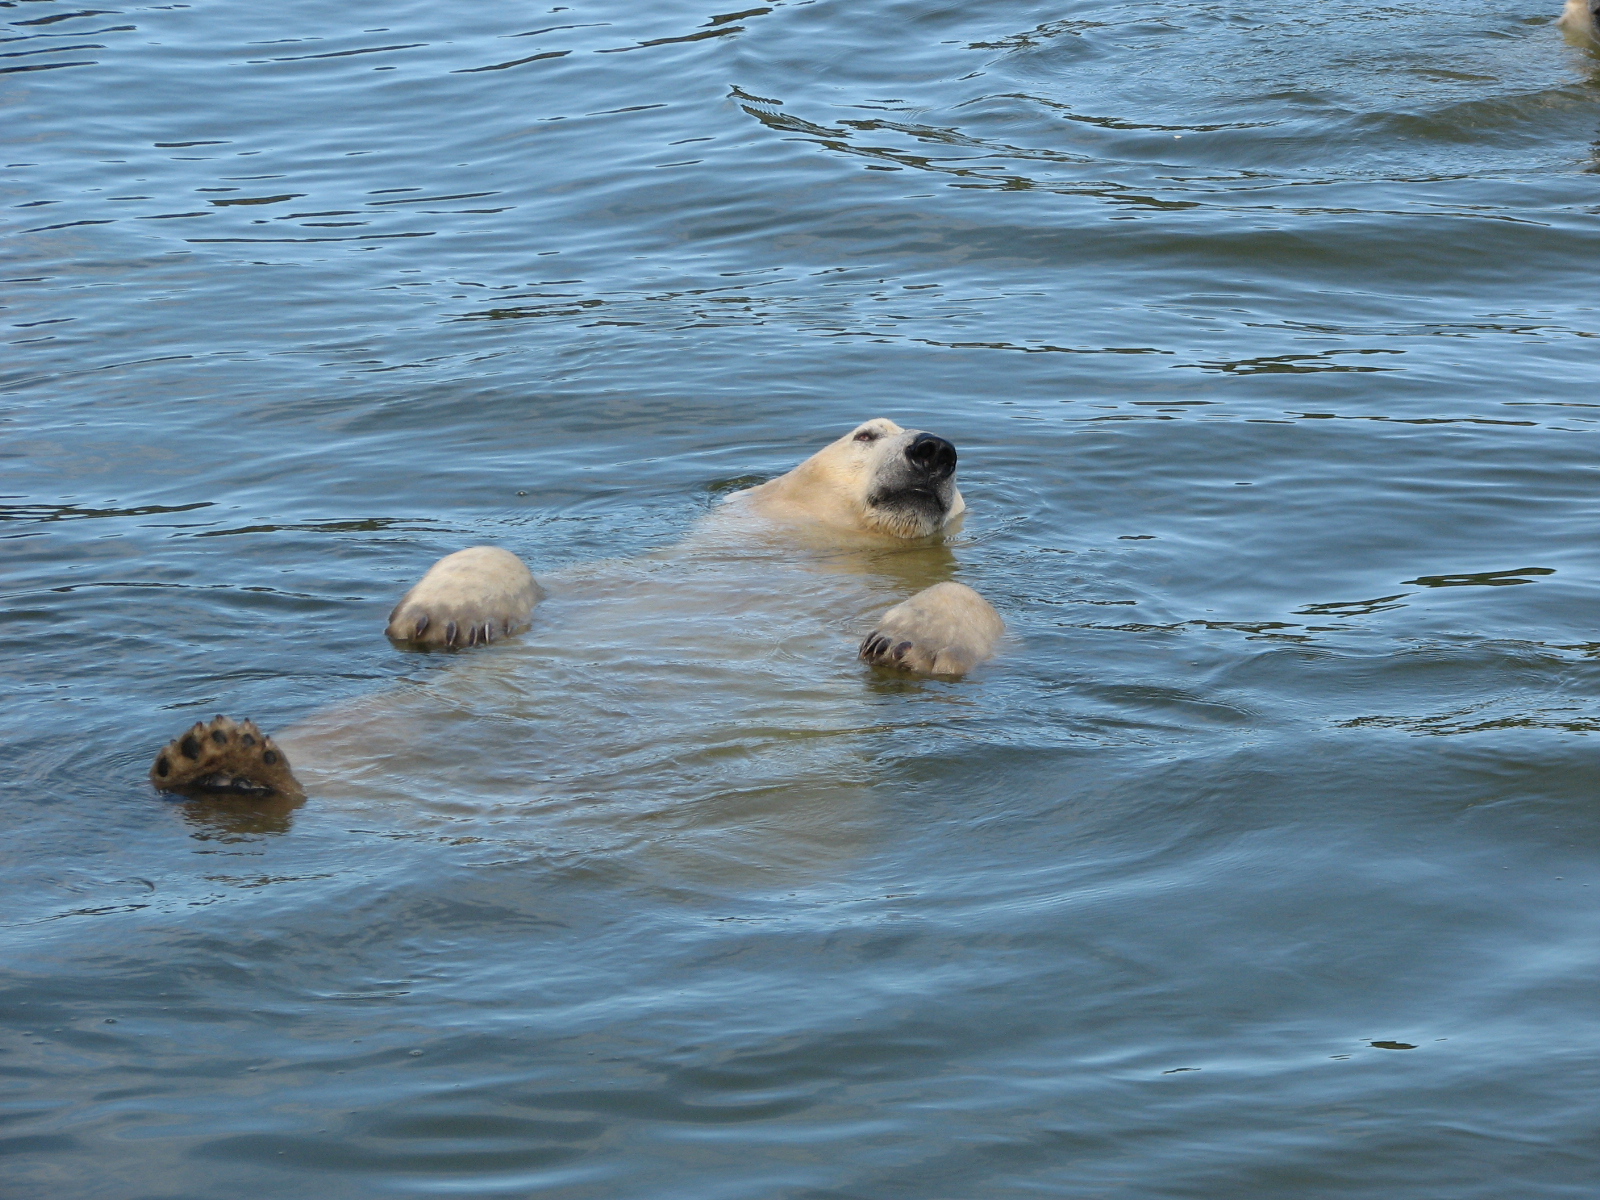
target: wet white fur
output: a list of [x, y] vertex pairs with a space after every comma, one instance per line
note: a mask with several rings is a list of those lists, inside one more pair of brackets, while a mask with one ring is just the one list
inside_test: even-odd
[[[479, 546], [458, 551], [439, 560], [394, 608], [386, 633], [393, 639], [435, 645], [474, 645], [528, 629], [533, 609], [545, 594], [520, 558], [502, 548]], [[416, 635], [417, 623], [425, 614], [427, 622], [422, 636]]]
[[960, 675], [993, 656], [1006, 627], [995, 609], [971, 588], [954, 581], [937, 583], [888, 610], [879, 620], [873, 634], [883, 636], [894, 644], [911, 643], [899, 665], [923, 674]]
[[1592, 0], [1567, 0], [1564, 11], [1558, 23], [1568, 34], [1600, 41], [1600, 23], [1597, 19], [1596, 11]]
[[[867, 500], [886, 463], [905, 452], [906, 446], [919, 431], [905, 429], [889, 419], [877, 418], [859, 425], [782, 476], [733, 497], [770, 520], [905, 537], [907, 530], [886, 527], [872, 512]], [[915, 530], [914, 535], [927, 536], [956, 526], [967, 506], [955, 488], [942, 527]], [[863, 432], [878, 434], [874, 441], [857, 440]]]
[[[917, 540], [958, 528], [966, 503], [950, 479], [948, 505], [942, 517], [875, 509], [870, 500], [880, 481], [897, 479], [908, 447], [921, 431], [906, 429], [883, 417], [859, 425], [781, 477], [730, 497], [717, 527], [726, 532], [741, 518], [800, 532], [812, 548], [863, 537], [873, 542]], [[394, 608], [386, 633], [393, 639], [433, 646], [470, 646], [526, 630], [544, 592], [522, 561], [509, 551], [493, 547], [473, 547], [447, 556], [436, 563]], [[896, 665], [919, 673], [960, 674], [992, 656], [1004, 627], [997, 613], [970, 588], [947, 582], [925, 590], [886, 613], [877, 630], [902, 650], [892, 659]]]

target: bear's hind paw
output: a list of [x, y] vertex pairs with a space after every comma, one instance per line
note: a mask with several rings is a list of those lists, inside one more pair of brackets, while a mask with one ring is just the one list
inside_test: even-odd
[[277, 797], [301, 800], [305, 795], [280, 748], [251, 721], [235, 722], [220, 714], [213, 721], [196, 723], [189, 731], [172, 741], [158, 755], [150, 771], [151, 782], [158, 790], [189, 796], [234, 796], [264, 799]]

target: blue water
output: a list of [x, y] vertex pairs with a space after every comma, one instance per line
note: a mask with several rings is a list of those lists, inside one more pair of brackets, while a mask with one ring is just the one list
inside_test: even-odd
[[[5, 857], [0, 1194], [114, 1200], [435, 1195], [585, 1200], [1307, 1200], [1547, 1200], [1596, 1194], [1597, 1015], [1600, 425], [1600, 59], [1556, 30], [1557, 0], [1441, 0], [1437, 4], [777, 2], [725, 13], [685, 4], [156, 5], [100, 11], [49, 0], [0, 0], [0, 598]], [[953, 440], [972, 516], [947, 550], [819, 568], [772, 557], [649, 574], [731, 487], [775, 475], [863, 419], [883, 415]], [[165, 739], [219, 710], [277, 729], [331, 726], [375, 702], [406, 715], [402, 745], [281, 813], [160, 798], [144, 774]], [[459, 656], [404, 654], [380, 634], [392, 601], [441, 553], [484, 541], [511, 547], [561, 588], [524, 642]], [[963, 682], [898, 680], [853, 663], [860, 588], [883, 602], [943, 576], [982, 590], [1011, 625], [1007, 653]], [[756, 620], [734, 596], [789, 609]]]

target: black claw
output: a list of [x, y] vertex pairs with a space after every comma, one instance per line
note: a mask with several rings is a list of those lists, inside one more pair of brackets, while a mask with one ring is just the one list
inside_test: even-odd
[[896, 659], [903, 658], [906, 652], [912, 648], [913, 643], [909, 641], [904, 641], [895, 646], [893, 652]]
[[414, 638], [419, 639], [424, 635], [430, 624], [430, 615], [424, 614], [416, 620], [414, 628]]
[[878, 633], [874, 632], [863, 642], [860, 653], [863, 658], [869, 661], [875, 661], [884, 657], [889, 649], [889, 643], [886, 637]]
[[444, 644], [447, 646], [454, 646], [458, 638], [458, 626], [456, 622], [452, 621], [446, 625]]
[[494, 636], [494, 632], [491, 624], [487, 622], [482, 626], [481, 637], [482, 642], [486, 645], [492, 643]]
[[200, 744], [198, 740], [192, 733], [184, 737], [179, 745], [180, 752], [188, 759], [198, 759], [200, 752]]

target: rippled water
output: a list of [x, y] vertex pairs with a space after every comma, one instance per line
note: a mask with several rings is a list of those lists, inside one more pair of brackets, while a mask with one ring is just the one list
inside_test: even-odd
[[[1596, 1015], [1599, 427], [1600, 63], [1553, 28], [1557, 0], [1393, 4], [776, 2], [738, 11], [662, 3], [72, 6], [55, 0], [0, 0], [0, 426], [6, 856], [0, 1191], [22, 1198], [471, 1196], [979, 1200], [1012, 1196], [1535, 1200], [1593, 1196]], [[954, 439], [972, 516], [953, 546], [894, 555], [728, 548], [664, 555], [738, 482], [772, 476], [861, 419], [880, 414]], [[559, 585], [523, 643], [462, 656], [401, 654], [380, 636], [391, 601], [439, 553], [485, 540], [513, 548]], [[190, 720], [222, 709], [343, 747], [298, 812], [252, 812], [167, 801], [143, 781], [153, 750]], [[896, 595], [953, 574], [996, 601], [1014, 634], [1007, 656], [961, 683], [894, 680], [855, 664], [851, 636]]]

